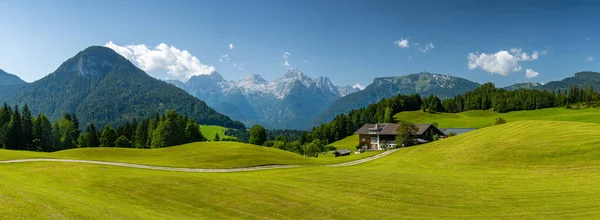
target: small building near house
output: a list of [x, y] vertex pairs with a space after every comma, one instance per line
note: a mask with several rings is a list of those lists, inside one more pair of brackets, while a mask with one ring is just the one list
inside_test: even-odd
[[[396, 148], [395, 140], [397, 135], [397, 130], [400, 125], [398, 124], [387, 123], [385, 124], [365, 124], [353, 134], [359, 134], [359, 144], [362, 148], [372, 150], [381, 150], [389, 148]], [[446, 134], [432, 124], [415, 124], [418, 128], [417, 132], [413, 135], [415, 144], [420, 144], [432, 141], [434, 136], [436, 135], [440, 138], [446, 137]]]
[[477, 128], [441, 128], [439, 129], [447, 135], [450, 135], [448, 134], [453, 133], [457, 135], [472, 131], [477, 130]]
[[333, 153], [335, 156], [336, 157], [343, 156], [347, 156], [351, 154], [351, 150], [347, 149], [344, 149], [340, 150], [333, 151], [335, 152]]

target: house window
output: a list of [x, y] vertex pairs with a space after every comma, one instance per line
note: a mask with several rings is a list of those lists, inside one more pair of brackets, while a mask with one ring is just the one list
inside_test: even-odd
[[378, 138], [376, 137], [371, 137], [371, 142], [373, 143], [377, 143], [378, 142]]
[[361, 141], [366, 141], [366, 138], [363, 137]]

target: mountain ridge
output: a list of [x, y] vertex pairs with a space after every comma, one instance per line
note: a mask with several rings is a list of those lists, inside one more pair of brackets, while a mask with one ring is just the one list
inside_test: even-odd
[[174, 110], [195, 119], [200, 123], [218, 125], [235, 128], [244, 128], [243, 124], [232, 120], [228, 117], [217, 112], [198, 99], [173, 85], [163, 82], [150, 76], [134, 65], [130, 61], [108, 48], [100, 46], [91, 46], [81, 51], [61, 64], [54, 72], [28, 85], [21, 91], [5, 99], [10, 104], [28, 104], [34, 114], [44, 113], [52, 119], [56, 119], [66, 113], [74, 113], [78, 118], [82, 127], [93, 121], [98, 127], [107, 124], [116, 125], [135, 118], [145, 118], [150, 117], [157, 113], [163, 113], [167, 110]]
[[206, 101], [208, 105], [238, 120], [245, 122], [248, 126], [259, 123], [271, 128], [298, 129], [306, 129], [307, 121], [314, 116], [315, 112], [321, 111], [324, 104], [328, 104], [341, 97], [360, 90], [349, 86], [335, 86], [328, 77], [320, 77], [312, 78], [297, 69], [289, 69], [283, 76], [277, 79], [268, 81], [258, 74], [254, 73], [238, 81], [226, 80], [217, 72], [213, 72], [207, 75], [194, 76], [184, 83], [171, 81], [169, 82], [183, 89], [192, 95]]
[[455, 96], [474, 89], [481, 84], [459, 77], [425, 72], [410, 74], [401, 76], [389, 77], [379, 77], [374, 79], [372, 83], [363, 90], [341, 98], [335, 101], [311, 120], [310, 126], [315, 126], [331, 120], [338, 114], [345, 113], [353, 109], [358, 109], [379, 101], [384, 98], [388, 98], [400, 94], [410, 94], [417, 93], [423, 96], [435, 95], [441, 98], [447, 98]]

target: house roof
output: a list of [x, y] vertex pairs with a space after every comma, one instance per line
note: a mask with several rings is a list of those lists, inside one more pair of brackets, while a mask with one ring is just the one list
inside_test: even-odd
[[347, 149], [341, 149], [343, 150], [338, 150], [334, 151], [334, 153], [345, 154], [350, 154], [351, 152], [351, 150]]
[[[397, 135], [397, 130], [400, 125], [398, 124], [384, 123], [386, 124], [366, 124], [364, 125], [353, 134], [372, 134], [368, 132], [370, 128], [374, 128], [377, 126], [379, 128], [377, 134], [382, 135]], [[431, 124], [414, 124], [416, 125], [418, 129], [415, 135], [421, 135], [431, 127], [432, 128], [438, 131], [439, 133], [444, 134], [444, 132], [443, 132]]]

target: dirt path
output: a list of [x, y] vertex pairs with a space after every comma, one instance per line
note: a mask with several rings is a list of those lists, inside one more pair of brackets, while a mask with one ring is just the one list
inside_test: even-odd
[[[261, 166], [238, 168], [225, 168], [215, 169], [193, 168], [183, 168], [169, 167], [146, 165], [135, 164], [115, 162], [96, 161], [88, 160], [57, 159], [49, 159], [44, 158], [40, 159], [24, 159], [0, 161], [0, 164], [34, 162], [57, 162], [78, 163], [82, 163], [104, 165], [116, 166], [133, 168], [157, 170], [170, 171], [188, 172], [211, 173], [218, 173], [237, 172], [252, 171], [263, 170], [278, 169], [302, 167], [306, 167], [309, 165], [273, 165]], [[356, 165], [377, 159], [388, 155], [398, 150], [396, 149], [388, 151], [367, 158], [338, 164], [324, 165], [322, 166], [335, 167], [339, 167]]]

